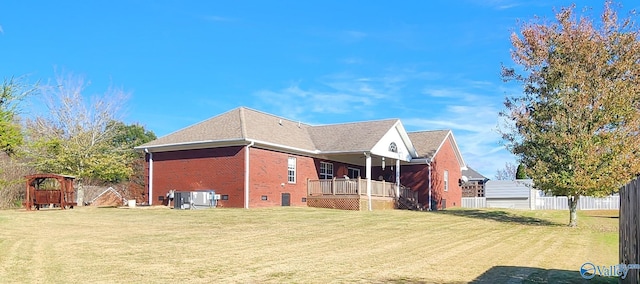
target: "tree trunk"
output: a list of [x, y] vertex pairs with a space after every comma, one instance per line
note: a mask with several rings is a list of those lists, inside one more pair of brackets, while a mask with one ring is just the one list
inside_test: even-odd
[[571, 227], [577, 227], [577, 209], [578, 201], [580, 196], [576, 196], [568, 196], [568, 204], [570, 212], [570, 217], [569, 224], [567, 224]]

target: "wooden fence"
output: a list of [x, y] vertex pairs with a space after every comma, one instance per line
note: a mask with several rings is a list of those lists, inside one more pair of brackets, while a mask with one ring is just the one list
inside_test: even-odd
[[[620, 189], [620, 202], [619, 225], [619, 259], [621, 264], [640, 264], [640, 239], [638, 238], [640, 231], [639, 225], [640, 219], [640, 179], [635, 179]], [[619, 283], [640, 283], [640, 269], [629, 269], [625, 279], [619, 279]]]

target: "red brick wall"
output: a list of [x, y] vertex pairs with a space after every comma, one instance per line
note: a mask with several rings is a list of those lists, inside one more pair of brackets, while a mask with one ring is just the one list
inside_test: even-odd
[[[258, 148], [250, 148], [250, 208], [261, 207], [282, 206], [282, 193], [290, 193], [290, 206], [306, 206], [306, 203], [301, 200], [307, 196], [307, 179], [318, 179], [318, 172], [313, 158], [272, 151]], [[296, 157], [296, 183], [288, 183], [288, 157]], [[268, 200], [262, 200], [262, 196], [266, 196]]]
[[[153, 153], [153, 198], [152, 205], [167, 204], [158, 200], [158, 196], [166, 196], [170, 190], [185, 191], [190, 190], [213, 189], [218, 194], [230, 196], [228, 200], [220, 200], [218, 204], [223, 207], [244, 207], [244, 146], [230, 147]], [[147, 164], [147, 181], [148, 179], [148, 162]]]
[[[460, 207], [461, 203], [462, 190], [458, 182], [462, 175], [458, 161], [455, 155], [453, 146], [448, 139], [433, 159], [431, 172], [432, 178], [432, 186], [431, 195], [432, 203], [434, 202], [438, 209], [442, 209], [443, 205], [447, 208], [454, 207]], [[428, 208], [428, 165], [423, 165], [401, 166], [401, 183], [415, 191], [419, 191], [419, 202]], [[444, 173], [446, 169], [448, 172], [448, 191], [444, 191]], [[446, 204], [441, 203], [443, 198]]]
[[[154, 153], [153, 194], [153, 205], [167, 204], [159, 201], [157, 196], [166, 196], [170, 190], [184, 191], [189, 190], [214, 189], [217, 194], [228, 195], [229, 200], [220, 200], [218, 204], [222, 207], [244, 207], [244, 181], [245, 147], [236, 146], [222, 148], [191, 150]], [[307, 196], [307, 179], [318, 179], [320, 161], [331, 162], [334, 166], [334, 176], [340, 178], [348, 174], [348, 167], [359, 168], [363, 179], [366, 174], [364, 167], [294, 155], [252, 147], [250, 151], [250, 208], [259, 207], [281, 206], [282, 193], [290, 193], [291, 206], [307, 206], [302, 200]], [[451, 144], [447, 140], [432, 162], [432, 199], [437, 202], [438, 209], [442, 208], [441, 200], [446, 199], [446, 208], [460, 206], [462, 193], [457, 181], [461, 178], [461, 172]], [[428, 202], [428, 165], [423, 165], [401, 166], [401, 183], [419, 192], [419, 201], [426, 206]], [[389, 182], [395, 181], [395, 175], [391, 168], [396, 166], [388, 164], [384, 171], [379, 167], [372, 168], [372, 179], [377, 180], [381, 174]], [[287, 179], [288, 157], [296, 157], [296, 183], [289, 183]], [[449, 190], [445, 193], [442, 179], [444, 170], [449, 170]], [[262, 200], [262, 196], [266, 196], [267, 200]]]
[[[401, 176], [400, 180], [401, 184], [410, 188], [414, 191], [418, 191], [418, 201], [426, 207], [424, 208], [428, 208], [428, 188], [429, 184], [428, 173], [428, 165], [408, 165], [406, 166], [401, 166]], [[432, 189], [432, 198], [434, 198], [433, 193], [434, 189]]]
[[[442, 209], [441, 199], [446, 199], [446, 208], [455, 207], [460, 207], [461, 203], [462, 190], [458, 182], [462, 175], [460, 167], [461, 167], [455, 155], [453, 146], [448, 139], [442, 146], [434, 158], [432, 165], [433, 185], [440, 198], [438, 201], [438, 209]], [[448, 191], [444, 191], [444, 171], [448, 170]]]

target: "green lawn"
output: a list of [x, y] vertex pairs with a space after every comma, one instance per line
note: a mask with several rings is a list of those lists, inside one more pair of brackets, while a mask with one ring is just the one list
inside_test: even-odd
[[[567, 228], [568, 211], [452, 210], [438, 212], [388, 211], [360, 212], [310, 208], [220, 209], [185, 211], [161, 208], [81, 208], [70, 210], [44, 210], [40, 211], [8, 210], [0, 211], [0, 282], [7, 283], [114, 283], [163, 283], [176, 282], [199, 283], [433, 283], [505, 283], [544, 283], [548, 282], [583, 283], [578, 271], [583, 263], [588, 261], [598, 265], [612, 265], [618, 263], [618, 226], [617, 211], [585, 211], [579, 213], [579, 228]], [[590, 283], [617, 282], [597, 275]]]

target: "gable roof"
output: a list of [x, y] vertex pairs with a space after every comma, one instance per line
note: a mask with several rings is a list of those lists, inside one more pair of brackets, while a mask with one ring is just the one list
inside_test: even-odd
[[287, 145], [293, 147], [311, 151], [315, 150], [315, 146], [311, 140], [307, 131], [309, 125], [299, 123], [272, 115], [242, 107], [240, 107], [193, 125], [187, 127], [154, 140], [137, 147], [137, 149], [155, 147], [190, 144], [207, 144], [207, 142], [218, 142], [222, 141], [243, 143], [249, 138], [275, 144]]
[[435, 157], [444, 144], [448, 141], [450, 142], [457, 160], [462, 170], [466, 170], [467, 168], [466, 164], [463, 159], [460, 151], [454, 138], [451, 130], [434, 130], [432, 131], [424, 131], [410, 132], [408, 133], [409, 137], [416, 149], [419, 157], [431, 160]]
[[315, 151], [317, 148], [314, 143], [309, 134], [310, 125], [305, 124], [270, 114], [242, 107], [235, 110], [241, 113], [240, 118], [243, 131], [243, 138], [249, 140], [253, 140], [310, 151]]
[[[371, 150], [376, 143], [400, 120], [396, 119], [389, 119], [387, 120], [371, 121], [339, 124], [315, 126], [309, 129], [310, 136], [315, 143], [317, 149], [323, 152], [345, 152], [366, 151]], [[340, 140], [335, 138], [340, 136]]]
[[433, 131], [429, 131], [409, 132], [408, 134], [416, 149], [420, 157], [432, 159], [440, 148], [441, 147], [450, 131], [448, 130], [435, 130]]
[[452, 142], [460, 165], [464, 164], [454, 139], [450, 130], [426, 131], [407, 133], [399, 119], [391, 119], [313, 126], [244, 107], [240, 107], [179, 130], [134, 148], [155, 152], [239, 145], [258, 144], [264, 147], [270, 147], [308, 154], [322, 154], [353, 153], [369, 151], [384, 137], [392, 130], [397, 131], [401, 140], [407, 147], [411, 158], [433, 158], [447, 138]]
[[470, 167], [467, 167], [467, 169], [462, 171], [462, 175], [467, 177], [470, 180], [488, 180], [487, 178]]

